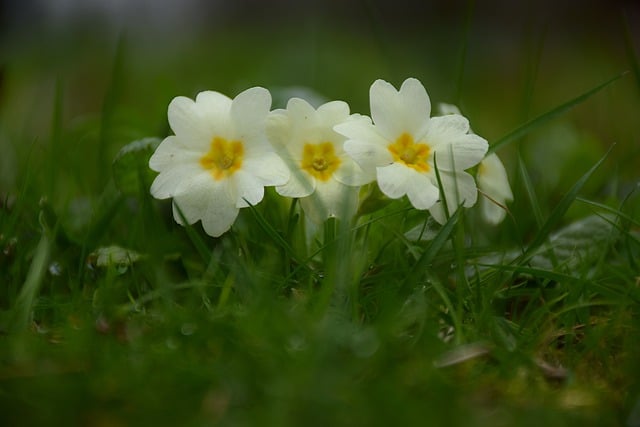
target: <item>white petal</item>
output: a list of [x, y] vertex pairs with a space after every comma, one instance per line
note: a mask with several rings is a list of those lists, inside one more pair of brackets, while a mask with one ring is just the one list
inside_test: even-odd
[[507, 174], [503, 164], [495, 153], [491, 153], [483, 159], [479, 168], [477, 177], [478, 181], [478, 188], [500, 203], [513, 200], [513, 195], [508, 180]]
[[222, 183], [214, 180], [210, 177], [201, 177], [198, 179], [193, 179], [188, 191], [185, 191], [180, 194], [175, 195], [173, 202], [173, 206], [174, 218], [179, 224], [183, 224], [182, 218], [178, 210], [178, 206], [188, 223], [192, 224], [203, 218], [206, 214], [209, 204], [220, 199], [228, 200], [227, 193]]
[[347, 155], [340, 156], [341, 164], [339, 168], [334, 172], [333, 177], [340, 183], [351, 186], [361, 186], [371, 182], [376, 179], [375, 167], [369, 168], [367, 172], [357, 163], [352, 158]]
[[234, 137], [248, 143], [252, 139], [257, 138], [261, 140], [266, 138], [266, 119], [271, 106], [271, 95], [267, 89], [260, 87], [253, 87], [242, 92], [235, 97], [231, 106], [231, 118], [235, 128]]
[[349, 117], [350, 113], [349, 105], [343, 101], [330, 101], [318, 107], [317, 112], [321, 121], [321, 125], [331, 128], [336, 124], [343, 122]]
[[193, 100], [183, 96], [175, 97], [169, 104], [167, 113], [169, 124], [174, 133], [182, 138], [193, 139], [205, 139], [210, 136], [206, 134], [206, 129], [203, 129], [201, 116]]
[[440, 224], [444, 224], [447, 220], [445, 211], [444, 210], [442, 201], [438, 201], [437, 203], [432, 206], [429, 210], [430, 213], [435, 220]]
[[429, 121], [424, 138], [432, 147], [434, 147], [439, 144], [448, 142], [468, 133], [469, 129], [469, 121], [463, 116], [455, 114], [433, 117]]
[[371, 114], [374, 122], [379, 131], [387, 140], [394, 141], [403, 133], [408, 133], [414, 137], [422, 134], [429, 120], [431, 106], [429, 97], [423, 85], [417, 79], [409, 78], [403, 83], [399, 92], [386, 81], [378, 80], [371, 85], [370, 93]]
[[437, 110], [440, 115], [445, 115], [454, 114], [461, 115], [461, 111], [460, 110], [455, 104], [443, 103], [438, 103], [437, 106]]
[[181, 142], [180, 138], [173, 136], [169, 136], [162, 141], [149, 160], [149, 167], [156, 172], [160, 172], [171, 167], [174, 167], [178, 165], [191, 163], [196, 164], [203, 153], [186, 148]]
[[[453, 214], [460, 204], [466, 207], [471, 207], [477, 202], [477, 188], [474, 180], [472, 176], [465, 172], [454, 172], [440, 171], [440, 176], [444, 192], [444, 195], [440, 197], [440, 201], [446, 198], [449, 214]], [[435, 181], [433, 185], [438, 185]]]
[[213, 237], [217, 237], [229, 230], [237, 217], [239, 210], [233, 203], [229, 196], [228, 190], [225, 186], [221, 185], [216, 193], [210, 196], [206, 211], [203, 216], [202, 223], [205, 232]]
[[196, 164], [186, 164], [169, 168], [161, 172], [154, 180], [151, 186], [150, 191], [154, 198], [163, 199], [173, 197], [179, 193], [179, 188], [185, 181], [189, 181], [195, 176], [206, 172]]
[[199, 93], [195, 102], [185, 97], [175, 97], [168, 106], [168, 118], [170, 126], [176, 135], [181, 139], [184, 146], [193, 147], [198, 150], [206, 150], [211, 140], [215, 136], [227, 137], [229, 130], [229, 109], [231, 105], [231, 100], [220, 93], [208, 91]]
[[237, 217], [239, 212], [239, 209], [231, 205], [223, 204], [218, 204], [211, 202], [208, 207], [206, 214], [202, 220], [203, 227], [206, 233], [214, 237], [218, 237], [231, 228]]
[[502, 222], [506, 216], [506, 210], [501, 206], [497, 204], [493, 201], [481, 195], [480, 203], [481, 211], [483, 217], [486, 222], [492, 225], [496, 225]]
[[274, 152], [266, 152], [259, 158], [250, 158], [245, 160], [243, 164], [242, 170], [249, 172], [257, 178], [263, 186], [283, 185], [289, 180], [290, 176], [289, 170], [283, 159]]
[[291, 131], [289, 118], [285, 110], [275, 110], [268, 115], [266, 121], [266, 134], [270, 143], [275, 147], [280, 147], [286, 144], [289, 138]]
[[376, 168], [379, 167], [387, 166], [393, 163], [393, 159], [391, 154], [386, 147], [376, 144], [372, 144], [368, 142], [360, 140], [346, 140], [343, 146], [344, 151], [357, 163], [358, 163], [365, 173], [370, 174], [374, 173]]
[[433, 153], [436, 162], [439, 169], [452, 171], [453, 170], [460, 171], [475, 166], [482, 160], [488, 149], [488, 144], [486, 140], [474, 134], [467, 134], [465, 135], [459, 135], [454, 139], [440, 143], [434, 147]]
[[[452, 172], [440, 171], [440, 176], [446, 199], [449, 215], [453, 215], [460, 205], [467, 207], [473, 206], [477, 200], [477, 188], [474, 180], [472, 176], [465, 172]], [[443, 196], [434, 206], [432, 206], [429, 210], [434, 219], [441, 224], [445, 223], [447, 219], [444, 211]]]
[[291, 173], [291, 177], [284, 185], [278, 186], [276, 188], [277, 193], [285, 197], [300, 198], [309, 196], [315, 190], [316, 180], [308, 174], [299, 169]]
[[377, 175], [378, 185], [381, 191], [390, 198], [396, 199], [401, 197], [406, 194], [410, 186], [413, 185], [412, 179], [413, 175], [409, 167], [396, 163], [386, 166], [377, 168]]
[[288, 102], [286, 111], [287, 111], [292, 121], [305, 127], [316, 125], [316, 109], [305, 100], [300, 98], [291, 98]]
[[353, 217], [357, 211], [358, 201], [358, 188], [346, 186], [334, 180], [331, 179], [325, 182], [318, 182], [315, 192], [308, 197], [299, 199], [302, 208], [309, 219], [316, 223], [321, 223], [329, 217], [334, 217], [342, 219], [349, 219]]
[[237, 208], [242, 208], [257, 204], [263, 199], [264, 193], [264, 187], [258, 178], [251, 174], [242, 170], [238, 170], [230, 179], [231, 194]]
[[214, 91], [204, 91], [197, 94], [195, 101], [199, 113], [204, 117], [210, 120], [220, 120], [220, 123], [225, 123], [225, 127], [227, 125], [232, 104], [232, 100], [225, 95]]
[[399, 92], [402, 102], [403, 114], [404, 121], [403, 126], [406, 132], [417, 137], [424, 133], [426, 127], [429, 121], [429, 117], [431, 112], [431, 106], [430, 99], [424, 87], [420, 81], [414, 78], [408, 78], [403, 83]]
[[414, 208], [422, 210], [430, 208], [437, 202], [439, 195], [439, 191], [437, 187], [436, 188], [428, 177], [415, 171], [413, 179], [414, 183], [408, 187], [407, 195], [411, 203]]

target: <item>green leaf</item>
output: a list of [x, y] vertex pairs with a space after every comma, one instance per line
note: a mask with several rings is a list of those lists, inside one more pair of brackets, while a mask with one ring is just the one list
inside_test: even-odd
[[123, 147], [116, 156], [113, 162], [113, 175], [116, 186], [121, 193], [128, 196], [140, 194], [142, 188], [147, 191], [155, 175], [148, 165], [149, 159], [162, 140], [158, 138], [146, 138], [129, 143]]

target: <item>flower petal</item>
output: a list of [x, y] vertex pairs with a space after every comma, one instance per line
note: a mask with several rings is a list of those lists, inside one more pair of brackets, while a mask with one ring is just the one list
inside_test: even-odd
[[399, 92], [402, 102], [404, 122], [404, 130], [417, 138], [424, 133], [425, 129], [428, 124], [431, 111], [431, 106], [430, 99], [424, 87], [420, 81], [414, 78], [408, 78], [403, 83]]
[[284, 185], [290, 178], [290, 173], [284, 160], [274, 152], [265, 152], [260, 159], [254, 157], [246, 159], [243, 165], [243, 170], [248, 172], [255, 176], [261, 183], [261, 185], [265, 186]]
[[441, 224], [445, 222], [446, 218], [442, 201], [446, 198], [447, 206], [450, 216], [454, 213], [460, 205], [467, 207], [473, 206], [477, 200], [477, 188], [474, 180], [472, 176], [465, 172], [456, 172], [440, 171], [440, 176], [442, 185], [444, 192], [444, 196], [441, 196], [439, 202], [434, 205], [429, 209], [433, 217]]
[[393, 159], [387, 147], [360, 140], [346, 140], [343, 146], [346, 153], [367, 173], [373, 173], [377, 167], [387, 166], [393, 163]]
[[204, 91], [197, 94], [195, 101], [200, 115], [210, 127], [209, 131], [216, 133], [216, 136], [224, 136], [228, 137], [230, 113], [232, 102], [230, 98], [223, 94], [213, 91]]
[[410, 168], [397, 163], [386, 166], [377, 168], [377, 175], [378, 185], [380, 189], [384, 194], [393, 199], [399, 198], [406, 194], [413, 182], [412, 181], [413, 175]]
[[282, 196], [296, 198], [307, 197], [314, 192], [316, 184], [316, 180], [308, 174], [298, 169], [293, 172], [289, 180], [284, 185], [276, 186], [276, 192]]
[[331, 128], [336, 124], [347, 120], [350, 114], [350, 109], [348, 103], [337, 100], [328, 102], [318, 107], [317, 112], [321, 122], [321, 126]]
[[439, 169], [451, 171], [455, 170], [460, 171], [475, 166], [482, 160], [488, 149], [488, 144], [486, 140], [474, 134], [468, 134], [464, 135], [459, 135], [454, 139], [439, 144], [434, 147], [433, 155], [435, 156], [436, 162]]
[[179, 193], [180, 186], [186, 181], [191, 180], [192, 177], [199, 174], [204, 174], [208, 175], [205, 171], [196, 164], [184, 164], [169, 168], [161, 172], [154, 180], [151, 186], [150, 192], [152, 196], [158, 199], [164, 199], [172, 197]]
[[414, 184], [408, 187], [407, 195], [413, 207], [420, 210], [431, 208], [437, 201], [439, 196], [439, 190], [431, 181], [428, 177], [417, 172], [414, 172]]
[[264, 198], [264, 187], [258, 178], [251, 174], [243, 170], [238, 170], [230, 179], [231, 194], [236, 208], [242, 208], [258, 204]]
[[325, 182], [318, 182], [314, 193], [308, 197], [301, 198], [300, 203], [303, 210], [309, 219], [316, 223], [321, 223], [330, 217], [334, 217], [342, 219], [350, 219], [355, 215], [358, 205], [358, 188], [346, 186], [334, 180], [331, 179]]
[[375, 167], [370, 167], [367, 173], [366, 171], [348, 155], [340, 155], [341, 165], [333, 174], [334, 179], [343, 184], [351, 186], [361, 186], [371, 182], [376, 179], [375, 171]]
[[497, 204], [493, 201], [485, 197], [481, 197], [480, 201], [481, 213], [484, 220], [488, 223], [492, 225], [496, 225], [502, 222], [506, 216], [506, 212], [505, 208]]
[[206, 214], [209, 204], [217, 201], [221, 199], [228, 201], [227, 193], [222, 183], [214, 180], [209, 176], [200, 175], [202, 176], [191, 180], [191, 184], [188, 190], [174, 196], [173, 205], [174, 218], [179, 224], [184, 225], [179, 210], [182, 212], [188, 224], [192, 224], [203, 218]]
[[214, 237], [217, 237], [229, 230], [232, 225], [238, 216], [239, 210], [233, 203], [229, 196], [228, 190], [225, 185], [220, 185], [215, 193], [209, 196], [206, 210], [202, 218], [202, 224], [206, 233]]
[[206, 214], [202, 219], [202, 224], [206, 233], [214, 237], [218, 237], [230, 229], [237, 217], [239, 212], [239, 209], [232, 205], [228, 205], [223, 203], [217, 204], [219, 203], [210, 202]]
[[260, 140], [266, 139], [265, 131], [266, 121], [271, 105], [271, 95], [267, 89], [260, 87], [253, 87], [242, 92], [235, 97], [232, 103], [230, 111], [232, 120], [235, 128], [233, 138], [242, 140], [247, 143], [256, 138]]
[[410, 78], [404, 81], [399, 92], [387, 81], [378, 80], [373, 83], [370, 89], [370, 104], [373, 121], [381, 134], [389, 141], [393, 141], [404, 132], [416, 137], [422, 134], [428, 122], [431, 108], [429, 97], [424, 87], [417, 79]]
[[464, 172], [451, 172], [441, 171], [440, 175], [444, 191], [447, 197], [447, 202], [450, 208], [450, 212], [453, 212], [455, 207], [462, 203], [464, 207], [471, 207], [476, 203], [478, 194], [477, 191], [476, 182], [471, 174]]
[[468, 119], [461, 115], [455, 114], [449, 114], [449, 115], [433, 117], [430, 119], [424, 137], [428, 143], [433, 147], [456, 139], [468, 133], [470, 128]]
[[168, 109], [168, 118], [172, 131], [182, 140], [182, 144], [200, 150], [206, 150], [213, 136], [227, 136], [229, 129], [228, 121], [229, 109], [232, 101], [221, 93], [209, 91], [199, 93], [195, 101], [185, 97], [176, 97], [170, 103]]
[[507, 174], [503, 164], [495, 153], [491, 153], [483, 159], [479, 168], [477, 177], [478, 183], [478, 187], [484, 192], [502, 204], [506, 200], [510, 201], [514, 199], [509, 183]]
[[168, 168], [183, 164], [192, 163], [197, 163], [198, 159], [202, 156], [201, 152], [191, 150], [182, 143], [180, 138], [173, 136], [169, 136], [162, 141], [149, 160], [149, 167], [156, 172], [160, 172]]

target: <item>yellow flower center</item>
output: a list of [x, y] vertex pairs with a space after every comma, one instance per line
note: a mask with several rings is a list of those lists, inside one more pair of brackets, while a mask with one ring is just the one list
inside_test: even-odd
[[333, 143], [329, 142], [325, 142], [317, 144], [305, 144], [303, 148], [303, 154], [301, 164], [301, 168], [317, 179], [322, 181], [326, 181], [330, 179], [333, 173], [337, 170], [341, 163], [340, 159], [335, 153], [335, 149]]
[[199, 163], [204, 169], [208, 170], [215, 180], [220, 180], [231, 175], [241, 168], [244, 152], [244, 148], [241, 141], [229, 141], [220, 137], [214, 137], [211, 142], [210, 149], [205, 155], [200, 158]]
[[430, 147], [424, 143], [416, 143], [411, 135], [407, 133], [403, 133], [398, 137], [394, 143], [388, 146], [388, 150], [392, 154], [394, 161], [402, 163], [409, 167], [421, 172], [427, 172], [431, 169], [427, 161], [430, 151]]

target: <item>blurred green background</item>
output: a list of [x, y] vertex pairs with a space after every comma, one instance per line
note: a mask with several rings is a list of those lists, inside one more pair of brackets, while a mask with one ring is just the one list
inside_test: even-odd
[[[535, 135], [530, 135], [525, 156], [541, 186], [552, 190], [564, 179], [572, 180], [598, 159], [611, 144], [617, 143], [609, 165], [622, 180], [632, 181], [637, 175], [639, 93], [637, 63], [640, 27], [638, 2], [582, 1], [553, 2], [467, 1], [440, 2], [404, 1], [174, 1], [37, 1], [13, 2], [3, 1], [0, 67], [0, 145], [3, 154], [0, 189], [13, 189], [27, 161], [46, 169], [52, 151], [67, 158], [69, 167], [43, 177], [54, 190], [72, 194], [98, 191], [107, 179], [109, 162], [121, 146], [142, 136], [167, 136], [166, 106], [175, 95], [193, 96], [206, 88], [233, 96], [247, 87], [259, 85], [273, 90], [275, 107], [283, 106], [289, 96], [312, 91], [321, 97], [349, 101], [353, 111], [368, 114], [368, 87], [379, 77], [398, 85], [409, 75], [422, 80], [434, 102], [458, 103], [476, 132], [493, 141], [528, 120], [622, 72], [630, 74]], [[84, 179], [73, 173], [86, 167], [99, 172]]]
[[[516, 219], [494, 230], [470, 230], [497, 237], [489, 249], [505, 250], [534, 239], [538, 230], [532, 204], [545, 218], [571, 186], [616, 144], [602, 166], [579, 194], [615, 207], [638, 185], [640, 158], [640, 7], [637, 1], [377, 1], [31, 0], [19, 2], [0, 0], [0, 216], [1, 272], [11, 282], [0, 291], [0, 326], [17, 306], [45, 234], [38, 219], [55, 228], [52, 261], [42, 282], [42, 292], [34, 301], [35, 318], [20, 335], [0, 330], [0, 424], [15, 425], [166, 425], [255, 424], [265, 418], [268, 424], [353, 424], [404, 425], [427, 419], [436, 425], [485, 425], [485, 421], [502, 420], [502, 425], [582, 425], [594, 414], [594, 425], [618, 425], [623, 420], [638, 421], [638, 368], [632, 356], [638, 352], [638, 309], [632, 298], [637, 273], [632, 271], [634, 248], [612, 248], [616, 266], [600, 260], [592, 283], [590, 264], [559, 284], [542, 276], [517, 281], [513, 296], [499, 282], [478, 285], [488, 305], [468, 308], [463, 297], [458, 302], [461, 313], [477, 316], [464, 325], [469, 338], [487, 340], [493, 347], [491, 357], [443, 371], [432, 362], [452, 347], [438, 338], [445, 312], [434, 290], [395, 288], [411, 265], [407, 250], [384, 221], [368, 244], [381, 252], [358, 282], [364, 320], [342, 323], [328, 315], [320, 322], [305, 295], [274, 285], [267, 257], [236, 257], [246, 240], [259, 254], [276, 252], [286, 266], [291, 262], [263, 232], [247, 221], [221, 240], [205, 239], [217, 259], [200, 260], [188, 231], [172, 223], [165, 204], [153, 202], [147, 193], [109, 204], [112, 161], [120, 148], [140, 138], [168, 136], [167, 105], [173, 97], [211, 89], [233, 96], [252, 85], [270, 88], [277, 108], [293, 95], [348, 101], [353, 111], [368, 114], [368, 86], [381, 77], [398, 86], [407, 76], [421, 79], [433, 101], [459, 104], [475, 132], [494, 142], [524, 123], [626, 71], [621, 78], [562, 115], [498, 151], [511, 178], [516, 200], [510, 207]], [[86, 258], [98, 245], [124, 244], [150, 257], [133, 268], [94, 270]], [[560, 359], [570, 370], [562, 381], [542, 377], [533, 360], [539, 353]], [[610, 312], [598, 306], [588, 313], [593, 327], [567, 332], [570, 327], [583, 328], [579, 316], [600, 292], [613, 301]], [[441, 260], [437, 274], [449, 280], [456, 268], [449, 252]], [[575, 203], [566, 223], [593, 213], [588, 205]], [[212, 304], [232, 282], [239, 276], [226, 307]], [[522, 174], [530, 178], [538, 198], [533, 203], [525, 193]], [[546, 308], [538, 291], [550, 293], [556, 304]], [[624, 212], [638, 213], [637, 197], [631, 199]], [[522, 317], [506, 318], [509, 306]]]

